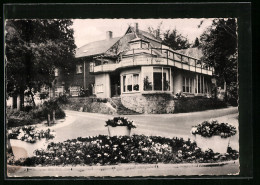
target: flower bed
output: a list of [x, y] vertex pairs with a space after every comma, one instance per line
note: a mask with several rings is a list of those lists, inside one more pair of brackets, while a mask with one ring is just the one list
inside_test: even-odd
[[221, 138], [225, 138], [230, 137], [236, 134], [236, 127], [233, 126], [228, 124], [229, 123], [218, 123], [218, 121], [214, 120], [210, 122], [209, 121], [205, 121], [200, 124], [197, 125], [192, 128], [191, 133], [194, 135], [198, 135], [196, 134], [203, 136], [201, 137], [205, 137], [220, 136]]
[[127, 119], [129, 118], [121, 117], [115, 117], [112, 119], [108, 119], [110, 120], [106, 121], [106, 125], [105, 126], [117, 127], [118, 126], [127, 126], [129, 130], [133, 128], [137, 128], [136, 127], [133, 123], [134, 122]]
[[41, 139], [43, 138], [50, 139], [54, 138], [54, 136], [50, 129], [44, 130], [36, 130], [36, 127], [34, 126], [25, 126], [21, 127], [15, 127], [9, 130], [8, 131], [8, 138], [11, 139], [16, 139], [31, 143], [35, 143], [36, 141]]
[[47, 148], [47, 150], [36, 150], [34, 157], [27, 158], [23, 161], [19, 160], [12, 163], [18, 165], [32, 166], [39, 165], [94, 165], [109, 165], [121, 163], [186, 163], [209, 162], [213, 162], [226, 160], [237, 159], [238, 155], [237, 151], [230, 149], [228, 153], [221, 155], [210, 150], [203, 152], [197, 147], [195, 142], [191, 142], [190, 140], [186, 141], [181, 138], [169, 138], [154, 136], [134, 135], [130, 137], [110, 137], [101, 135], [94, 137], [72, 139], [61, 143], [50, 143]]
[[236, 132], [237, 132], [235, 127], [226, 123], [217, 123], [219, 122], [214, 120], [212, 121], [205, 121], [200, 124], [199, 124], [191, 129], [191, 133], [195, 136], [196, 144], [200, 147], [202, 151], [208, 150], [209, 148], [213, 150], [214, 152], [225, 153], [227, 152], [228, 144], [229, 146], [230, 137], [236, 134]]

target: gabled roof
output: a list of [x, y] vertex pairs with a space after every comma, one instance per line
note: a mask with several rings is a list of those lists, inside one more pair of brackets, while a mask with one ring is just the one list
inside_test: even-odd
[[[138, 32], [138, 36], [142, 36], [148, 39], [153, 40], [160, 43], [163, 41], [159, 38], [157, 38], [152, 34], [147, 32], [139, 29]], [[130, 31], [135, 32], [135, 31], [134, 27], [130, 26], [129, 26], [125, 34], [129, 33]]]
[[107, 40], [102, 40], [89, 43], [77, 49], [76, 52], [75, 57], [77, 58], [91, 56], [102, 54], [104, 53], [112, 47], [121, 37], [117, 37]]

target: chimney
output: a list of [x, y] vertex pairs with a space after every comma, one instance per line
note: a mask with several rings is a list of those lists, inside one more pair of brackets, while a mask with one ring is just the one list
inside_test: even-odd
[[113, 38], [113, 32], [111, 31], [107, 31], [106, 34], [106, 40], [109, 40]]
[[139, 32], [138, 23], [135, 23], [135, 27], [133, 28], [135, 28], [135, 32], [138, 33]]

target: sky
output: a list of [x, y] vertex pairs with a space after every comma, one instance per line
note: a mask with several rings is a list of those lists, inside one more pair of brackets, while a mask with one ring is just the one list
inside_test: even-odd
[[[88, 43], [99, 40], [104, 40], [106, 37], [106, 31], [113, 31], [113, 37], [119, 37], [124, 35], [129, 25], [135, 26], [133, 25], [138, 22], [139, 29], [147, 31], [149, 27], [157, 28], [160, 23], [162, 22], [161, 28], [162, 32], [168, 30], [172, 30], [176, 28], [179, 33], [188, 38], [189, 42], [193, 43], [197, 37], [199, 38], [206, 28], [211, 25], [213, 19], [78, 19], [74, 19], [72, 27], [74, 29], [74, 33], [75, 43], [78, 48]], [[198, 28], [198, 26], [202, 20], [203, 20], [203, 24]]]

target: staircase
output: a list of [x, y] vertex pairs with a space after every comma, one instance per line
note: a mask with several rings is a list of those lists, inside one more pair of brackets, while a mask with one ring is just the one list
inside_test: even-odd
[[114, 104], [116, 105], [117, 113], [117, 114], [122, 115], [136, 115], [141, 113], [139, 113], [134, 111], [127, 108], [122, 104], [121, 99], [120, 97], [112, 97], [111, 99]]

